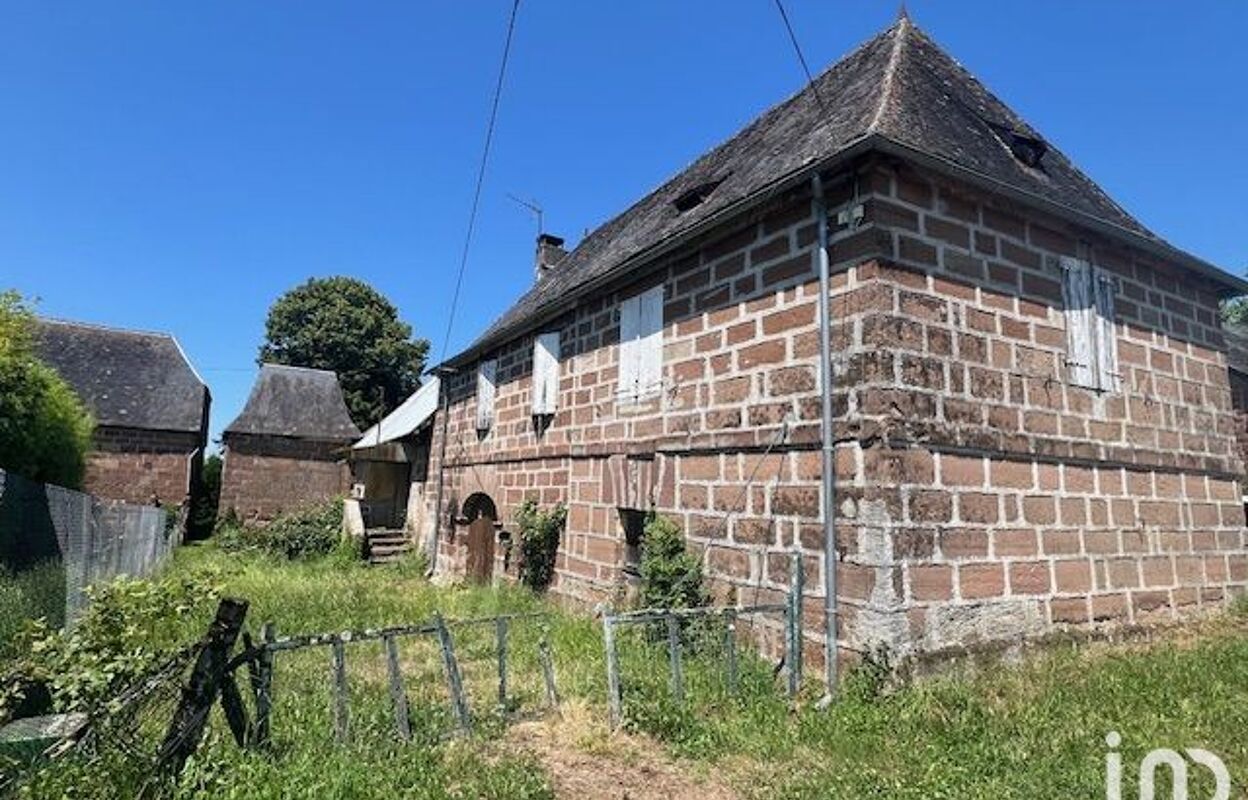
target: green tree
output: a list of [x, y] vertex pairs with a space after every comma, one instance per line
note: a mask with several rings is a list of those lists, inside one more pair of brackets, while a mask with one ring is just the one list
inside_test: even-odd
[[342, 276], [310, 280], [284, 294], [271, 306], [266, 323], [266, 339], [260, 349], [259, 361], [334, 371], [338, 375], [352, 419], [363, 429], [376, 422], [418, 388], [429, 346], [426, 340], [413, 338], [411, 326], [401, 321], [394, 305], [369, 285], [357, 279]]
[[1222, 318], [1224, 322], [1236, 325], [1244, 326], [1248, 326], [1248, 297], [1238, 297], [1229, 300], [1223, 301], [1221, 308]]
[[33, 480], [77, 488], [81, 486], [94, 425], [88, 410], [67, 383], [53, 370], [38, 359], [34, 346], [35, 322], [33, 312], [15, 291], [0, 292], [0, 467]]

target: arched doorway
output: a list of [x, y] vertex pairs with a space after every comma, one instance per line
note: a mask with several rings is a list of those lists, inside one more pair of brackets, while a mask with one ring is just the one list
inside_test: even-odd
[[461, 516], [468, 523], [466, 577], [471, 582], [487, 583], [492, 580], [495, 550], [495, 522], [498, 517], [496, 506], [490, 497], [483, 493], [474, 493], [465, 500]]

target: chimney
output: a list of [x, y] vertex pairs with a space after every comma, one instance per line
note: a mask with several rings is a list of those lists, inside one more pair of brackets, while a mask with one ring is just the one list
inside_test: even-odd
[[559, 264], [568, 253], [563, 247], [564, 239], [550, 234], [542, 233], [537, 237], [536, 259], [535, 270], [536, 280], [540, 282], [550, 270]]

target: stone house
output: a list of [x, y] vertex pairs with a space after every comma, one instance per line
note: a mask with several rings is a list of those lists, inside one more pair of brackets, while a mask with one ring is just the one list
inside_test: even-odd
[[84, 490], [99, 497], [141, 504], [180, 505], [190, 497], [198, 485], [206, 444], [211, 395], [175, 338], [168, 334], [125, 330], [84, 323], [39, 318], [36, 338], [40, 357], [61, 375], [90, 409], [96, 421], [93, 450], [88, 457]]
[[[802, 550], [807, 568], [806, 638], [813, 655], [823, 641], [825, 587], [834, 586], [838, 652], [846, 657], [883, 644], [900, 656], [1016, 641], [1062, 627], [1143, 623], [1222, 606], [1248, 584], [1241, 473], [1218, 299], [1248, 291], [1247, 283], [1163, 241], [1123, 209], [903, 15], [897, 22], [564, 254], [551, 236], [540, 241], [536, 284], [467, 349], [444, 364], [447, 417], [433, 425], [428, 474], [435, 499], [438, 573], [487, 579], [500, 572], [512, 512], [526, 496], [569, 507], [553, 592], [586, 603], [619, 595], [635, 562], [643, 513], [654, 510], [682, 523], [723, 601], [771, 601], [783, 590], [791, 550]], [[824, 470], [819, 265], [825, 252], [829, 266], [834, 470]], [[834, 549], [827, 546], [824, 505], [834, 508]]]
[[273, 364], [263, 364], [242, 411], [222, 433], [223, 455], [220, 507], [223, 513], [231, 509], [242, 519], [268, 521], [282, 512], [344, 494], [350, 485], [345, 452], [360, 433], [350, 416], [335, 372]]

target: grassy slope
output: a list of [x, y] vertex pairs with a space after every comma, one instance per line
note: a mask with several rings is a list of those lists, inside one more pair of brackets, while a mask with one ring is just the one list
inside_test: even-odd
[[[693, 657], [689, 666], [690, 708], [679, 709], [663, 701], [663, 654], [633, 641], [625, 655], [629, 690], [637, 729], [655, 736], [695, 769], [712, 770], [750, 797], [1059, 798], [1103, 796], [1104, 735], [1112, 729], [1122, 733], [1127, 796], [1134, 796], [1134, 765], [1151, 747], [1206, 747], [1226, 760], [1237, 792], [1248, 783], [1248, 637], [1241, 617], [1202, 626], [1197, 634], [1146, 649], [1094, 648], [1092, 652], [1063, 651], [971, 680], [949, 678], [929, 681], [883, 698], [872, 697], [858, 678], [850, 678], [843, 700], [828, 714], [807, 710], [793, 715], [771, 686], [765, 664], [745, 664], [745, 701], [726, 698]], [[279, 657], [275, 689], [275, 756], [241, 753], [228, 738], [220, 719], [214, 719], [206, 747], [191, 768], [188, 794], [218, 797], [548, 797], [549, 785], [537, 762], [504, 746], [493, 726], [469, 740], [436, 747], [401, 746], [392, 741], [380, 649], [356, 643], [347, 656], [352, 686], [352, 745], [342, 749], [331, 744], [327, 651]], [[228, 592], [251, 600], [250, 626], [272, 619], [283, 634], [369, 627], [426, 619], [435, 609], [452, 618], [538, 608], [540, 603], [522, 590], [438, 589], [401, 570], [344, 569], [321, 564], [283, 564], [196, 547], [179, 553], [176, 569], [225, 568]], [[564, 697], [585, 699], [601, 718], [605, 707], [601, 646], [596, 626], [589, 620], [557, 617], [551, 634]], [[415, 708], [432, 708], [440, 687], [435, 654], [411, 645], [402, 656]], [[489, 705], [488, 636], [458, 640], [477, 710]], [[534, 673], [531, 658], [520, 652], [516, 680], [521, 685]], [[533, 683], [515, 687], [527, 704], [539, 693]], [[1212, 795], [1212, 786], [1193, 780], [1193, 797]], [[602, 747], [601, 721], [589, 737]], [[517, 632], [518, 650], [533, 643]], [[447, 719], [421, 717], [434, 728]]]

